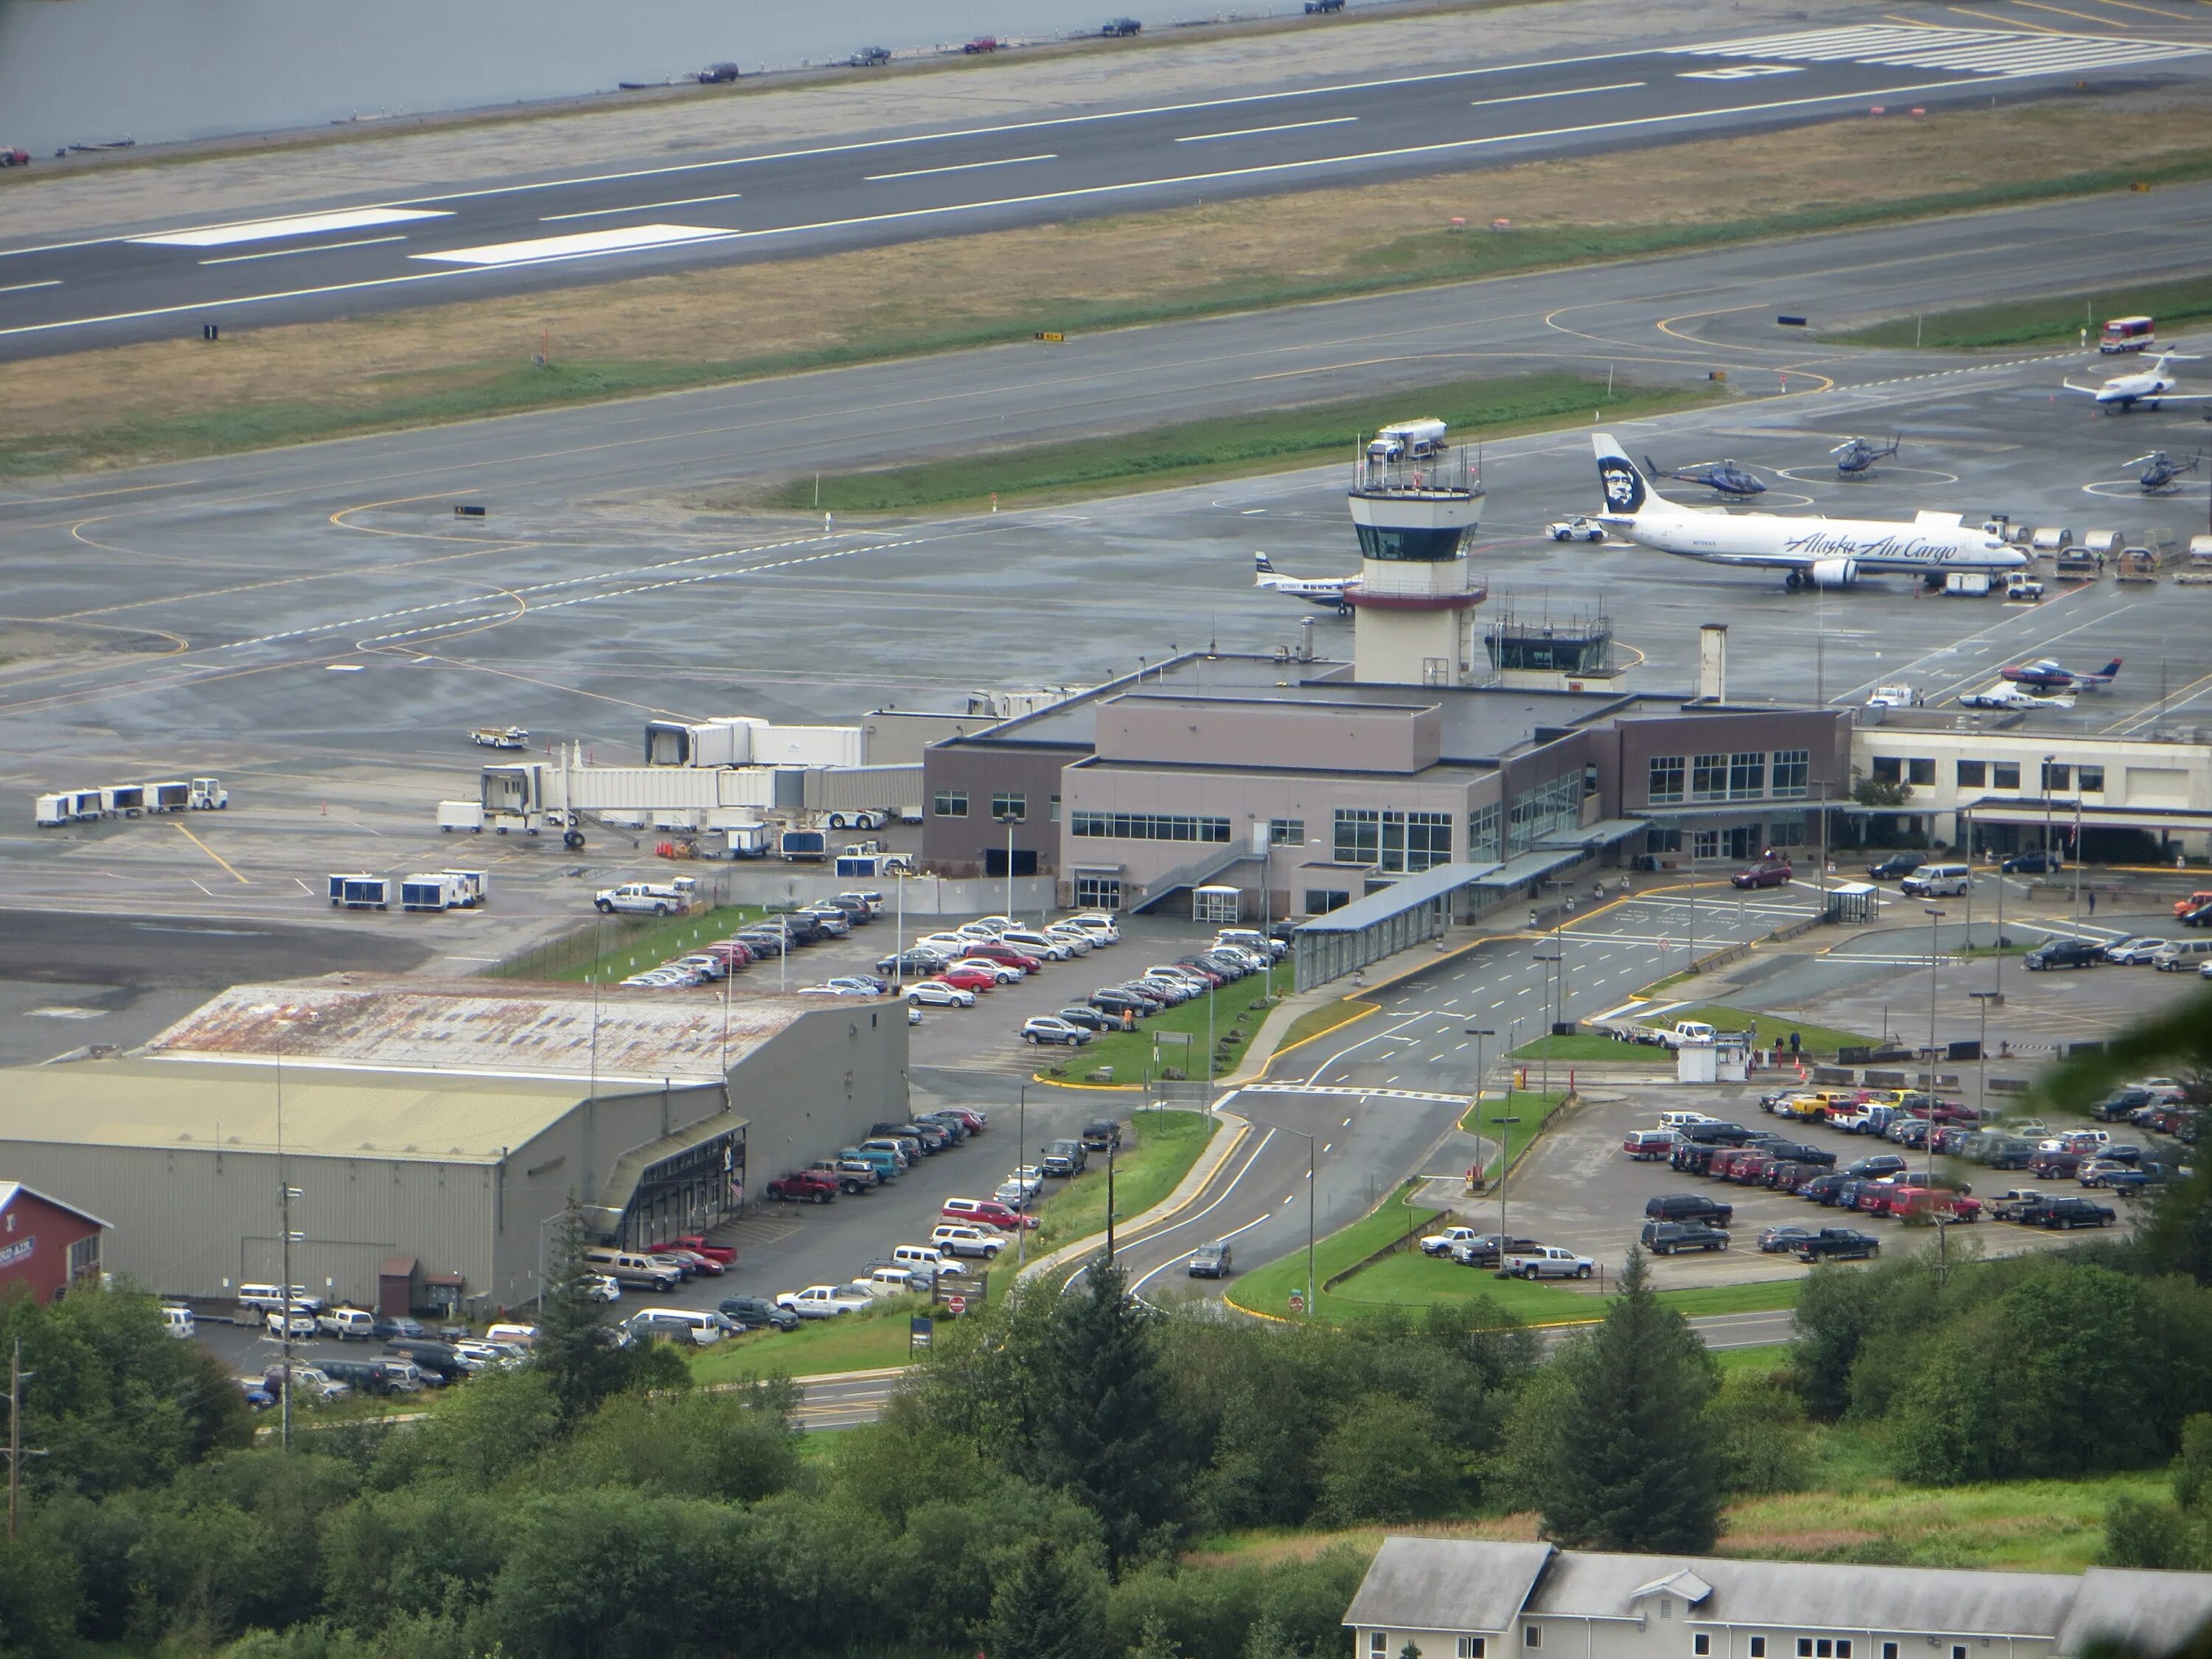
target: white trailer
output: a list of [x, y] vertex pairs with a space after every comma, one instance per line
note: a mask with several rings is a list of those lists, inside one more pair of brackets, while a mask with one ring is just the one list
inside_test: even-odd
[[389, 879], [367, 872], [331, 873], [328, 878], [328, 896], [332, 908], [385, 910], [390, 907]]
[[489, 881], [488, 872], [479, 869], [447, 868], [439, 873], [459, 884], [460, 893], [459, 908], [474, 908], [482, 907], [489, 902]]
[[145, 786], [134, 784], [106, 787], [100, 792], [103, 816], [137, 818], [145, 809]]
[[461, 831], [481, 834], [485, 822], [484, 809], [480, 802], [469, 800], [447, 800], [438, 803], [437, 821], [441, 833]]
[[451, 874], [441, 872], [432, 874], [419, 873], [404, 878], [400, 884], [401, 909], [410, 912], [441, 912], [468, 906], [466, 884]]
[[65, 793], [49, 793], [37, 796], [34, 802], [34, 826], [39, 827], [59, 827], [70, 822], [70, 805], [72, 797]]
[[191, 783], [185, 781], [173, 780], [150, 783], [145, 787], [147, 795], [146, 810], [152, 812], [174, 812], [190, 810], [192, 805], [193, 789]]

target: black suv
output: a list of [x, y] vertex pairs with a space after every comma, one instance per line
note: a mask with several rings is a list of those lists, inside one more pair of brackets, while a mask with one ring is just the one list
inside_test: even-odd
[[1656, 1255], [1667, 1255], [1691, 1249], [1720, 1252], [1729, 1248], [1729, 1236], [1726, 1231], [1703, 1222], [1673, 1222], [1647, 1221], [1641, 1231], [1641, 1243]]
[[2105, 961], [2101, 945], [2078, 939], [2054, 938], [2025, 955], [2022, 966], [2030, 970], [2094, 968]]
[[1680, 1193], [1657, 1195], [1648, 1200], [1644, 1212], [1650, 1220], [1681, 1223], [1698, 1222], [1724, 1229], [1733, 1216], [1733, 1206], [1712, 1200], [1699, 1193]]
[[1799, 1261], [1809, 1263], [1822, 1260], [1854, 1260], [1871, 1258], [1880, 1253], [1880, 1241], [1870, 1235], [1854, 1230], [1827, 1228], [1797, 1243], [1795, 1253]]
[[1118, 1149], [1121, 1143], [1121, 1133], [1118, 1123], [1109, 1120], [1097, 1120], [1085, 1124], [1080, 1133], [1080, 1142], [1086, 1151], [1105, 1152], [1110, 1148]]
[[1834, 1151], [1801, 1142], [1775, 1141], [1765, 1145], [1762, 1149], [1775, 1159], [1820, 1166], [1824, 1169], [1833, 1167], [1838, 1161]]
[[1100, 30], [1103, 37], [1115, 38], [1134, 36], [1140, 32], [1142, 26], [1139, 19], [1122, 17], [1109, 21]]
[[1897, 853], [1869, 867], [1868, 876], [1874, 880], [1899, 880], [1918, 869], [1925, 860], [1921, 854], [1911, 853]]
[[2029, 1215], [2019, 1218], [2028, 1224], [2039, 1224], [2051, 1231], [2069, 1230], [2082, 1226], [2108, 1227], [2117, 1220], [2116, 1212], [2083, 1197], [2057, 1197]]
[[752, 1296], [732, 1296], [720, 1302], [718, 1311], [727, 1320], [747, 1329], [767, 1328], [786, 1331], [796, 1329], [799, 1322], [799, 1316], [789, 1310], [779, 1307], [763, 1298]]
[[1877, 1179], [1905, 1172], [1908, 1167], [1907, 1161], [1899, 1155], [1874, 1155], [1856, 1161], [1839, 1172], [1849, 1177], [1862, 1180]]
[[1700, 1144], [1727, 1146], [1742, 1146], [1752, 1140], [1758, 1133], [1734, 1122], [1719, 1121], [1690, 1124], [1677, 1131], [1678, 1135], [1686, 1141]]

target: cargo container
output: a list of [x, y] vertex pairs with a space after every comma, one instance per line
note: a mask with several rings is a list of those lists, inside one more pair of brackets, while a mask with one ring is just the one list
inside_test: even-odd
[[366, 872], [332, 873], [328, 878], [329, 899], [334, 908], [388, 910], [390, 900], [388, 879]]

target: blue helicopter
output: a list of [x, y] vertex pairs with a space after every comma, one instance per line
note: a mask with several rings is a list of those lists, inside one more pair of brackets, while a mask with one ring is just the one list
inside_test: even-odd
[[2170, 494], [2179, 490], [2182, 476], [2197, 470], [2203, 460], [2202, 452], [2178, 463], [2164, 451], [2153, 451], [2127, 464], [2131, 466], [2141, 465], [2143, 469], [2136, 479], [2141, 489], [2145, 495]]
[[1765, 492], [1766, 486], [1733, 459], [1692, 464], [1680, 471], [1661, 468], [1647, 453], [1646, 468], [1650, 476], [1707, 487], [1729, 496], [1747, 497]]
[[1892, 444], [1885, 448], [1877, 448], [1865, 438], [1854, 436], [1829, 452], [1835, 457], [1838, 473], [1845, 477], [1863, 477], [1871, 476], [1871, 469], [1876, 461], [1898, 455], [1902, 438], [1893, 437]]

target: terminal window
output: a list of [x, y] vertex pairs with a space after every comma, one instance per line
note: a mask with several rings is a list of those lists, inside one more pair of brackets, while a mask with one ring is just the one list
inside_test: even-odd
[[2047, 793], [2067, 792], [2071, 787], [2072, 769], [2069, 763], [2045, 763], [2042, 768], [2042, 788]]
[[1118, 912], [1121, 902], [1121, 883], [1118, 877], [1079, 874], [1074, 882], [1075, 902], [1079, 908]]
[[1011, 817], [1018, 821], [1026, 821], [1026, 793], [1001, 792], [993, 796], [992, 814], [994, 818], [1001, 820]]
[[1469, 814], [1467, 857], [1472, 861], [1502, 861], [1504, 812], [1502, 804], [1492, 803], [1473, 810]]
[[1982, 787], [1987, 785], [1987, 764], [1980, 760], [1962, 760], [1956, 762], [1956, 785], [1960, 787]]
[[1304, 895], [1304, 910], [1307, 915], [1318, 915], [1345, 907], [1351, 900], [1348, 891], [1328, 890], [1306, 890]]
[[1729, 760], [1729, 795], [1731, 799], [1759, 799], [1764, 795], [1765, 785], [1766, 756], [1765, 751], [1746, 751], [1732, 754]]
[[1653, 804], [1680, 803], [1683, 799], [1686, 762], [1683, 756], [1659, 756], [1650, 758], [1648, 775], [1648, 800]]
[[1304, 820], [1299, 818], [1278, 818], [1269, 820], [1268, 839], [1270, 847], [1303, 846], [1305, 842], [1305, 829]]
[[1766, 1659], [1766, 1647], [1767, 1638], [1762, 1635], [1749, 1638], [1749, 1659]]
[[1679, 853], [1681, 848], [1681, 830], [1678, 827], [1662, 827], [1654, 826], [1646, 831], [1646, 851], [1652, 853]]
[[1710, 1633], [1700, 1632], [1693, 1635], [1692, 1650], [1695, 1659], [1707, 1659], [1711, 1651]]
[[964, 790], [939, 790], [934, 793], [933, 811], [935, 816], [948, 817], [965, 817], [968, 814], [968, 797]]
[[2081, 765], [2077, 769], [2077, 788], [2083, 793], [2102, 793], [2105, 788], [2105, 769], [2101, 766]]
[[1771, 794], [1779, 799], [1804, 799], [1809, 792], [1809, 750], [1797, 749], [1773, 751], [1771, 758]]
[[1722, 753], [1694, 756], [1692, 766], [1691, 790], [1692, 799], [1711, 800], [1726, 799], [1729, 757]]
[[1936, 781], [1936, 761], [1931, 757], [1913, 757], [1907, 760], [1905, 781], [1911, 786], [1932, 787]]
[[1451, 860], [1451, 822], [1449, 813], [1417, 811], [1407, 814], [1405, 868], [1409, 872], [1420, 872]]
[[1894, 784], [1902, 783], [1904, 763], [1900, 757], [1875, 756], [1871, 757], [1870, 774], [1875, 782]]
[[1462, 1636], [1457, 1638], [1456, 1659], [1486, 1659], [1486, 1638], [1479, 1636]]
[[1991, 763], [1990, 787], [2004, 790], [2018, 790], [2021, 785], [2019, 764], [2015, 763]]
[[1382, 858], [1382, 815], [1378, 809], [1338, 809], [1334, 811], [1333, 855], [1336, 863], [1369, 866], [1378, 864]]
[[1186, 842], [1226, 842], [1231, 839], [1229, 818], [1165, 814], [1134, 814], [1078, 811], [1073, 815], [1072, 833], [1075, 837]]

